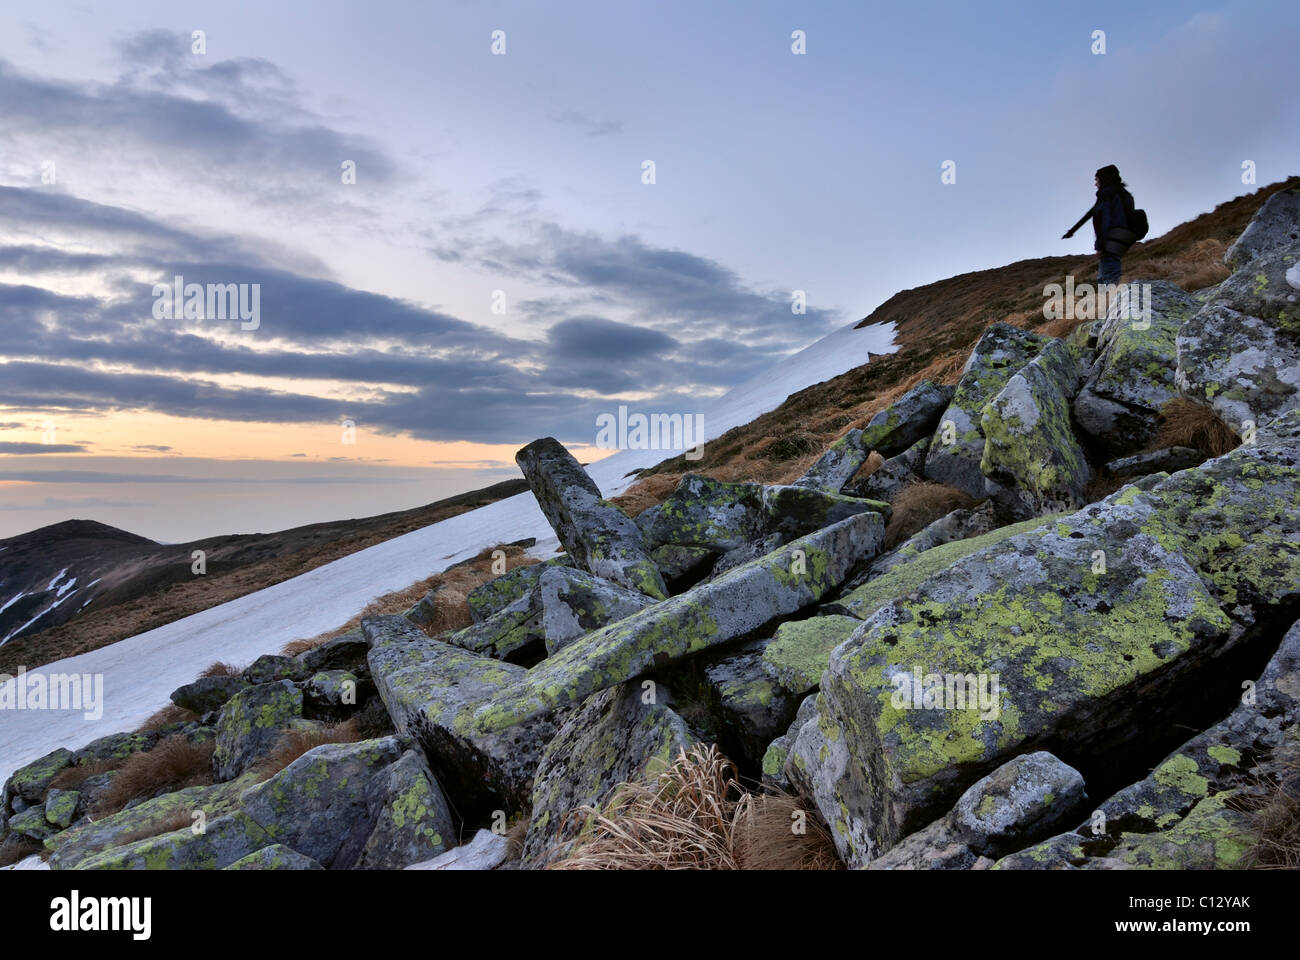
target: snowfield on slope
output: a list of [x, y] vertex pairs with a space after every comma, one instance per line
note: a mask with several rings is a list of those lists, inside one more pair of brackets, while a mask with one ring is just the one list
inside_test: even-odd
[[[248, 663], [263, 653], [277, 653], [285, 643], [338, 627], [378, 597], [420, 581], [494, 543], [537, 537], [536, 556], [552, 556], [558, 543], [531, 493], [522, 493], [370, 547], [286, 581], [97, 650], [39, 667], [40, 674], [103, 675], [102, 715], [88, 720], [81, 711], [0, 710], [0, 783], [15, 770], [61, 746], [76, 749], [99, 736], [133, 729], [168, 702], [171, 690], [191, 681], [212, 662]], [[711, 402], [703, 411], [706, 439], [711, 439], [780, 405], [790, 394], [866, 363], [868, 351], [882, 353], [892, 349], [893, 327], [855, 328], [848, 324]], [[619, 494], [631, 481], [626, 473], [661, 461], [671, 452], [623, 450], [589, 466], [589, 473], [607, 497]], [[13, 689], [0, 690], [0, 702], [13, 703]]]

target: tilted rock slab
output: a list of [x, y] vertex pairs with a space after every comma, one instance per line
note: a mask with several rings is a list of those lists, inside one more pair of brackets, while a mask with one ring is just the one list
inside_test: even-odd
[[[1300, 416], [1300, 410], [1260, 431], [1259, 443], [1159, 481], [1145, 492], [1133, 485], [1086, 509], [969, 555], [920, 583], [911, 596], [881, 606], [833, 656], [817, 701], [818, 716], [800, 729], [785, 772], [820, 808], [847, 863], [861, 866], [918, 828], [973, 781], [1016, 753], [1050, 737], [1079, 754], [1097, 755], [1141, 734], [1146, 707], [1241, 639], [1243, 624], [1300, 598]], [[996, 711], [917, 709], [906, 692], [918, 667], [923, 675], [1000, 677]]]
[[580, 568], [657, 599], [666, 598], [667, 591], [658, 567], [649, 556], [640, 531], [635, 522], [616, 506], [602, 497], [598, 488], [578, 462], [557, 440], [548, 437], [534, 441], [517, 452], [516, 459], [542, 510], [565, 549]]
[[930, 437], [926, 436], [901, 453], [886, 460], [863, 481], [855, 481], [842, 491], [847, 495], [890, 502], [902, 488], [920, 479], [929, 449]]
[[1150, 317], [1143, 310], [1131, 309], [1126, 316], [1119, 302], [1113, 304], [1109, 317], [1100, 324], [1097, 356], [1073, 404], [1074, 413], [1082, 429], [1115, 454], [1133, 451], [1148, 443], [1156, 433], [1158, 413], [1165, 404], [1180, 394], [1175, 382], [1178, 332], [1201, 307], [1201, 301], [1170, 282], [1152, 281]]
[[681, 479], [674, 493], [658, 507], [649, 525], [648, 538], [654, 545], [666, 544], [707, 547], [727, 551], [745, 546], [763, 537], [766, 531], [766, 516], [763, 505], [763, 486], [756, 483], [730, 483], [695, 474], [686, 474]]
[[246, 687], [230, 699], [222, 708], [217, 722], [212, 767], [215, 779], [219, 782], [233, 780], [269, 753], [288, 729], [303, 719], [303, 692], [288, 679]]
[[534, 775], [544, 746], [556, 732], [553, 723], [542, 721], [500, 733], [483, 733], [473, 728], [473, 713], [500, 696], [528, 673], [524, 668], [470, 652], [456, 646], [428, 637], [399, 615], [365, 618], [361, 627], [371, 647], [368, 659], [375, 685], [399, 733], [409, 734], [419, 741], [439, 781], [459, 806], [476, 803], [493, 803], [510, 813], [528, 807]]
[[1093, 474], [1084, 452], [1072, 432], [1070, 403], [1078, 384], [1078, 371], [1074, 357], [1061, 340], [1048, 341], [1039, 354], [1012, 377], [984, 409], [980, 425], [986, 439], [980, 469], [990, 481], [985, 488], [1013, 517], [1021, 519], [1066, 509], [1077, 509], [1086, 503], [1084, 492]]
[[524, 722], [578, 702], [593, 693], [689, 655], [732, 640], [820, 599], [826, 592], [838, 586], [855, 566], [876, 554], [883, 539], [883, 521], [878, 513], [870, 512], [854, 516], [795, 541], [763, 557], [578, 640], [502, 688], [476, 713], [477, 729], [488, 734], [499, 733]]
[[931, 440], [923, 472], [925, 477], [935, 482], [953, 486], [973, 497], [982, 498], [986, 495], [985, 475], [979, 470], [986, 443], [980, 420], [985, 405], [1002, 390], [1008, 380], [1038, 354], [1046, 341], [1044, 337], [998, 322], [989, 327], [976, 345], [964, 368], [951, 401], [942, 415]]
[[1300, 187], [1276, 192], [1265, 201], [1243, 233], [1227, 250], [1224, 257], [1224, 264], [1234, 271], [1242, 268], [1258, 257], [1271, 252], [1293, 250], [1300, 242]]
[[785, 539], [792, 539], [833, 524], [858, 513], [878, 512], [887, 520], [893, 511], [886, 502], [851, 497], [793, 485], [772, 485], [763, 487], [762, 501], [767, 523], [767, 531], [778, 533]]

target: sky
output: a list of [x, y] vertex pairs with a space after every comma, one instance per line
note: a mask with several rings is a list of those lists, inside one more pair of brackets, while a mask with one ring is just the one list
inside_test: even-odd
[[[556, 435], [584, 461], [597, 460], [597, 417], [618, 410], [695, 414], [713, 398], [912, 286], [1029, 257], [1089, 252], [1089, 236], [1059, 237], [1091, 203], [1093, 170], [1114, 162], [1150, 217], [1153, 236], [1257, 186], [1242, 180], [1246, 163], [1260, 186], [1299, 172], [1300, 106], [1293, 84], [1300, 4], [1277, 2], [1134, 3], [606, 2], [230, 2], [0, 3], [0, 538], [73, 517], [95, 519], [165, 542], [389, 512], [518, 475], [513, 451], [538, 436]], [[245, 292], [246, 320], [167, 307], [173, 278]], [[862, 341], [863, 353], [888, 349], [888, 331]]]

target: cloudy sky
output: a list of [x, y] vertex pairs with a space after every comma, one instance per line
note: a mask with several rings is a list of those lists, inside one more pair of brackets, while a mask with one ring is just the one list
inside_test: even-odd
[[[516, 447], [549, 433], [592, 460], [596, 416], [627, 402], [635, 409], [686, 413], [910, 286], [1027, 257], [1088, 251], [1089, 238], [1057, 239], [1090, 203], [1094, 168], [1117, 162], [1158, 232], [1244, 192], [1242, 162], [1253, 162], [1260, 185], [1292, 175], [1300, 141], [1293, 68], [1300, 7], [1284, 2], [986, 4], [482, 2], [41, 2], [0, 2], [0, 538], [73, 516], [102, 520], [163, 541], [267, 529], [409, 507], [513, 475]], [[155, 283], [258, 284], [257, 325], [202, 316], [159, 316]], [[791, 314], [793, 290], [806, 291], [807, 313]], [[1105, 30], [1106, 54], [1093, 54], [1093, 31]], [[792, 52], [793, 31], [805, 31], [806, 54]], [[944, 162], [955, 163], [956, 183], [940, 182]]]

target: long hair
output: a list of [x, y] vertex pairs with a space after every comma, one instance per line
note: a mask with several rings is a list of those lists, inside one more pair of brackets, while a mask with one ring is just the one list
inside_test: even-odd
[[1098, 179], [1099, 187], [1113, 187], [1126, 188], [1126, 184], [1122, 181], [1120, 173], [1117, 167], [1113, 164], [1102, 167], [1095, 172]]

